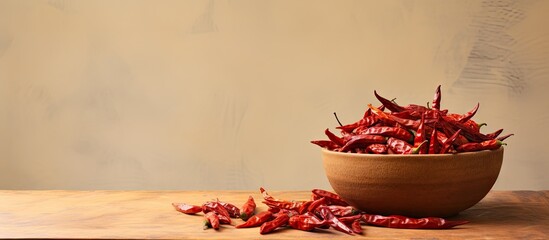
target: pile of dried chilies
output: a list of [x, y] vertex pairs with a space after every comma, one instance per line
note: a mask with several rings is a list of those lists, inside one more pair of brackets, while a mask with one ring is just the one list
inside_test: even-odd
[[326, 128], [325, 133], [329, 140], [318, 140], [310, 142], [319, 146], [333, 151], [357, 153], [386, 154], [439, 154], [488, 150], [494, 150], [506, 144], [502, 141], [514, 134], [499, 136], [504, 130], [500, 129], [492, 133], [484, 134], [479, 131], [485, 123], [480, 124], [472, 120], [479, 108], [479, 103], [470, 111], [464, 114], [448, 113], [448, 109], [441, 109], [441, 94], [440, 87], [438, 85], [431, 107], [412, 104], [402, 106], [381, 96], [374, 90], [374, 96], [383, 104], [378, 107], [369, 104], [363, 118], [353, 123], [336, 127], [341, 131], [341, 138]]
[[256, 205], [251, 195], [240, 211], [235, 205], [217, 200], [206, 202], [202, 206], [198, 206], [181, 203], [171, 203], [177, 211], [188, 214], [204, 213], [204, 229], [212, 228], [219, 229], [220, 224], [232, 224], [231, 218], [240, 218], [246, 222], [234, 226], [238, 228], [260, 227], [260, 234], [265, 234], [273, 232], [279, 228], [291, 228], [306, 231], [313, 231], [318, 228], [323, 229], [332, 228], [350, 235], [357, 234], [363, 234], [362, 224], [393, 228], [420, 229], [446, 229], [468, 223], [468, 221], [447, 220], [435, 217], [419, 218], [412, 218], [396, 215], [387, 216], [367, 214], [352, 207], [335, 193], [319, 189], [313, 189], [311, 199], [307, 201], [291, 201], [274, 198], [262, 188], [259, 188], [264, 198], [263, 203], [268, 206], [268, 210], [255, 214]]

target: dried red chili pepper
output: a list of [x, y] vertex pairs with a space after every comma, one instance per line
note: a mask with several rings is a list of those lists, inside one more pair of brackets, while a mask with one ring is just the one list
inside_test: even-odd
[[391, 115], [395, 117], [406, 119], [417, 119], [416, 115], [418, 115], [418, 113], [414, 111], [410, 110], [403, 110], [405, 111], [397, 112], [393, 112], [389, 115]]
[[513, 134], [508, 134], [497, 138], [497, 140], [502, 141], [503, 141], [509, 137], [515, 135]]
[[265, 222], [269, 221], [273, 216], [273, 215], [274, 214], [269, 211], [264, 211], [250, 217], [247, 221], [239, 225], [235, 226], [237, 228], [246, 228], [259, 226]]
[[479, 132], [480, 134], [480, 129], [483, 125], [484, 126], [488, 124], [484, 123], [479, 124], [472, 120], [468, 120], [463, 123], [463, 125], [469, 129], [470, 131], [475, 132]]
[[439, 85], [436, 90], [435, 93], [432, 104], [432, 108], [438, 110], [440, 109], [441, 95], [441, 85]]
[[310, 142], [314, 144], [315, 144], [323, 148], [325, 148], [329, 150], [333, 150], [339, 148], [339, 146], [330, 140], [314, 140]]
[[311, 217], [313, 217], [320, 220], [321, 221], [325, 222], [325, 224], [321, 226], [319, 226], [319, 228], [324, 229], [329, 229], [330, 227], [330, 222], [326, 220], [323, 219], [322, 220], [320, 215], [317, 215], [318, 211], [315, 210], [315, 213], [309, 212], [307, 212], [301, 215], [313, 216]]
[[401, 124], [403, 126], [413, 129], [417, 129], [419, 125], [419, 121], [410, 119], [404, 119], [391, 115], [388, 114], [368, 103], [368, 107], [373, 111], [371, 112], [380, 118], [380, 119], [388, 121], [389, 126], [390, 125], [395, 125], [395, 123]]
[[268, 194], [265, 190], [265, 189], [261, 187], [260, 190], [262, 194], [265, 201], [263, 201], [267, 206], [272, 207], [277, 207], [275, 208], [294, 210], [298, 211], [302, 204], [303, 204], [307, 201], [289, 201], [276, 199]]
[[354, 131], [354, 130], [360, 128], [358, 127], [366, 128], [371, 126], [375, 124], [378, 120], [375, 116], [371, 115], [370, 116], [366, 116], [360, 120], [354, 123], [337, 127], [335, 128], [350, 133]]
[[315, 212], [313, 211], [317, 209], [316, 208], [322, 205], [326, 205], [327, 204], [326, 197], [322, 197], [319, 199], [314, 201], [308, 206], [307, 211], [310, 212]]
[[468, 223], [468, 221], [452, 221], [446, 220], [442, 218], [433, 217], [421, 218], [413, 218], [396, 215], [387, 216], [377, 215], [363, 214], [362, 220], [366, 223], [372, 225], [384, 227], [394, 228], [417, 229], [445, 229], [450, 228]]
[[409, 119], [418, 120], [420, 119], [422, 115], [426, 115], [426, 119], [434, 118], [438, 118], [438, 116], [442, 114], [443, 115], [447, 113], [447, 110], [439, 111], [441, 110], [432, 110], [426, 107], [419, 105], [414, 104], [410, 104], [406, 106], [405, 105], [405, 110], [400, 112], [392, 112], [391, 115], [401, 118]]
[[356, 220], [359, 220], [363, 217], [359, 214], [355, 215], [341, 217], [338, 217], [339, 221], [340, 221], [346, 224], [350, 224]]
[[320, 219], [313, 215], [295, 215], [290, 217], [289, 222], [290, 227], [294, 228], [295, 229], [306, 231], [310, 231], [316, 228], [319, 228], [328, 225], [328, 221], [324, 220], [320, 220]]
[[314, 189], [313, 188], [312, 193], [318, 196], [323, 197], [325, 198], [328, 205], [334, 205], [345, 206], [349, 206], [349, 204], [338, 195], [334, 193], [325, 190], [319, 189]]
[[252, 196], [249, 196], [248, 200], [246, 202], [242, 207], [242, 212], [241, 210], [240, 218], [245, 221], [254, 214], [256, 206], [254, 199]]
[[402, 128], [398, 127], [371, 127], [361, 133], [363, 134], [376, 135], [380, 135], [382, 136], [398, 138], [399, 139], [410, 142], [413, 141], [413, 135], [408, 131]]
[[416, 135], [414, 139], [413, 138], [414, 146], [414, 147], [418, 148], [418, 154], [424, 154], [428, 153], [428, 145], [423, 144], [426, 140], [426, 135], [425, 126], [424, 121], [425, 123], [425, 115], [422, 115], [421, 118], [420, 123], [416, 132]]
[[300, 214], [303, 214], [307, 212], [308, 211], [308, 207], [315, 201], [317, 200], [309, 200], [311, 201], [307, 201], [302, 204], [298, 210], [299, 215]]
[[280, 208], [276, 207], [269, 206], [267, 211], [268, 211], [274, 214], [280, 212], [281, 210]]
[[437, 130], [435, 129], [433, 129], [429, 142], [429, 147], [428, 154], [435, 154], [439, 153], [440, 149], [439, 151], [437, 136]]
[[361, 225], [361, 221], [358, 219], [359, 220], [355, 220], [351, 225], [351, 228], [354, 233], [358, 234], [362, 234], [363, 232]]
[[459, 152], [468, 152], [486, 150], [494, 150], [505, 144], [501, 141], [496, 139], [495, 139], [484, 141], [480, 143], [469, 143], [461, 145], [455, 149]]
[[356, 215], [360, 213], [360, 211], [351, 206], [350, 206], [330, 205], [328, 206], [327, 206], [334, 215], [338, 217], [343, 217], [347, 216]]
[[279, 214], [276, 218], [270, 221], [263, 223], [260, 228], [260, 234], [265, 234], [270, 233], [277, 229], [279, 227], [283, 226], [287, 224], [290, 218], [288, 214]]
[[231, 218], [236, 218], [240, 217], [240, 209], [234, 205], [233, 204], [221, 201], [218, 200], [218, 203], [226, 209], [228, 213]]
[[204, 230], [205, 230], [210, 227], [211, 227], [217, 230], [218, 228], [219, 230], [220, 222], [218, 216], [215, 212], [211, 211], [213, 212], [209, 212], [204, 215], [205, 220], [204, 221]]
[[276, 213], [273, 213], [273, 216], [276, 217], [281, 214], [285, 214], [291, 216], [297, 215], [301, 214], [296, 210], [282, 209], [280, 209], [280, 211]]
[[342, 222], [335, 216], [333, 214], [329, 209], [327, 206], [321, 206], [317, 208], [317, 212], [323, 219], [328, 221], [330, 224], [330, 226], [339, 231], [352, 235], [353, 233], [352, 229], [350, 229], [347, 225]]
[[405, 110], [405, 108], [400, 106], [392, 101], [389, 100], [383, 97], [381, 97], [374, 89], [374, 94], [377, 99], [388, 109], [393, 112], [399, 112]]
[[486, 135], [488, 138], [493, 139], [497, 138], [503, 131], [505, 129], [501, 128], [503, 129], [499, 129], [494, 132], [487, 134]]
[[202, 206], [202, 211], [205, 213], [211, 212], [215, 212], [218, 215], [220, 223], [227, 224], [231, 224], [231, 220], [230, 215], [224, 207], [218, 202], [209, 202], [211, 201], [204, 203]]
[[462, 131], [461, 135], [462, 134], [469, 140], [473, 142], [481, 142], [485, 140], [490, 140], [490, 138], [489, 138], [477, 131], [472, 130], [471, 128], [460, 122], [450, 118], [443, 116], [440, 118], [444, 121], [441, 122], [444, 124], [448, 124], [452, 127], [463, 130]]
[[446, 139], [447, 140], [442, 143], [441, 149], [439, 153], [444, 154], [449, 152], [450, 148], [455, 140], [459, 135], [461, 133], [461, 129], [457, 130], [452, 136]]
[[394, 153], [401, 154], [408, 151], [414, 147], [405, 141], [399, 139], [393, 138], [389, 138], [387, 141], [387, 145], [390, 150]]
[[429, 111], [431, 111], [432, 110], [424, 106], [415, 104], [410, 104], [404, 107], [406, 110], [404, 111], [408, 111], [416, 113], [414, 114], [413, 115], [419, 118], [421, 117], [421, 115]]
[[349, 140], [346, 143], [343, 147], [341, 147], [339, 151], [344, 152], [357, 148], [364, 148], [371, 144], [378, 143], [385, 143], [386, 141], [386, 137], [375, 135], [361, 134], [359, 135], [353, 135], [348, 137]]
[[342, 146], [344, 146], [346, 142], [345, 141], [344, 139], [339, 137], [334, 134], [328, 129], [327, 130], [326, 128], [325, 133], [332, 142], [341, 147]]
[[471, 119], [476, 113], [478, 111], [479, 107], [479, 103], [477, 103], [477, 105], [471, 110], [465, 114], [459, 117], [458, 121], [464, 123]]
[[365, 148], [366, 152], [376, 154], [386, 154], [387, 152], [387, 146], [383, 144], [370, 144]]
[[[439, 129], [444, 132], [446, 136], [451, 136], [455, 134], [457, 130], [460, 130], [456, 126], [451, 123], [444, 120], [442, 120], [436, 123], [439, 123], [440, 127]], [[469, 142], [467, 138], [461, 134], [464, 134], [462, 130], [456, 137], [453, 141], [452, 144], [459, 145], [464, 144]], [[465, 127], [466, 127], [465, 124], [462, 124], [456, 121], [454, 121], [454, 123], [459, 124]], [[468, 131], [474, 132], [478, 131], [469, 128]], [[443, 145], [445, 141], [441, 141], [441, 145]]]
[[389, 138], [387, 141], [387, 145], [388, 147], [393, 153], [398, 154], [415, 154], [418, 152], [419, 148], [423, 146], [427, 141], [425, 141], [417, 148], [414, 147], [410, 144], [405, 141], [399, 139], [393, 138]]
[[200, 206], [192, 205], [184, 203], [172, 203], [172, 206], [178, 211], [187, 214], [194, 214], [198, 213], [202, 211], [202, 207]]

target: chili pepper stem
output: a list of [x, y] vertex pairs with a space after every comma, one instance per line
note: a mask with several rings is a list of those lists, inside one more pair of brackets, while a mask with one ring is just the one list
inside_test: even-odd
[[408, 153], [413, 154], [418, 154], [420, 149], [423, 148], [421, 147], [429, 141], [427, 140], [425, 140], [416, 147], [412, 148], [410, 152]]
[[343, 125], [340, 121], [338, 117], [336, 112], [333, 113], [337, 121], [341, 128]]
[[203, 229], [204, 230], [206, 230], [210, 228], [211, 226], [208, 220], [204, 220]]

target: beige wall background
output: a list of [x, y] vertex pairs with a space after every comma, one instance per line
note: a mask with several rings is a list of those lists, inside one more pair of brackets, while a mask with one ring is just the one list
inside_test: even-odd
[[478, 102], [482, 105], [475, 120], [488, 123], [485, 133], [501, 128], [516, 135], [507, 141], [504, 164], [495, 189], [549, 189], [549, 137], [549, 27], [549, 1], [476, 0], [422, 1], [397, 0], [389, 1], [297, 1], [213, 0], [191, 1], [67, 1], [63, 0], [35, 1], [0, 0], [0, 189], [257, 189], [260, 185], [270, 189], [304, 189], [329, 187], [322, 168], [319, 149], [308, 141], [324, 138], [323, 129], [337, 125], [331, 113], [337, 112], [344, 123], [360, 119], [368, 103], [377, 103], [373, 95], [373, 89], [390, 98], [397, 97], [399, 102], [424, 104], [431, 99], [437, 85], [442, 84], [443, 106], [454, 112], [466, 112]]

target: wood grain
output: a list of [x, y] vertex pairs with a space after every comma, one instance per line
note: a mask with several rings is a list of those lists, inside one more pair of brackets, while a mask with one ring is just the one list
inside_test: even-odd
[[[533, 239], [545, 239], [549, 237], [549, 191], [498, 191], [492, 192], [476, 206], [463, 212], [455, 218], [468, 220], [472, 223], [450, 230], [413, 230], [391, 229], [368, 226], [364, 226], [365, 236], [350, 236], [331, 230], [325, 230], [314, 232], [306, 232], [289, 229], [281, 229], [270, 235], [260, 235], [258, 228], [246, 229], [238, 229], [224, 224], [219, 231], [201, 229], [202, 215], [190, 216], [175, 211], [171, 206], [171, 202], [184, 202], [192, 204], [198, 204], [217, 198], [240, 206], [250, 194], [256, 198], [260, 210], [266, 210], [265, 206], [260, 203], [261, 197], [258, 192], [233, 191], [55, 191], [0, 191], [0, 238], [107, 239], [262, 239], [296, 239], [347, 238], [352, 239], [365, 237], [372, 239], [502, 239], [510, 238]], [[294, 191], [292, 192], [271, 192], [277, 198], [301, 200], [310, 198], [310, 191]], [[232, 225], [242, 222], [237, 219]]]

